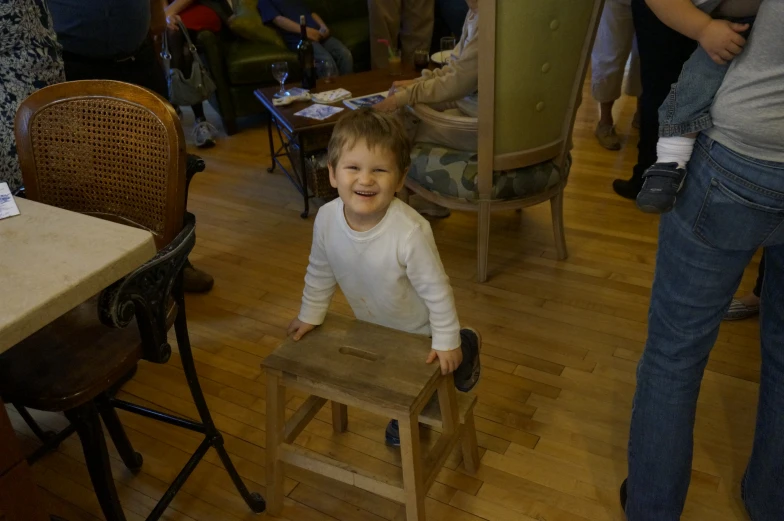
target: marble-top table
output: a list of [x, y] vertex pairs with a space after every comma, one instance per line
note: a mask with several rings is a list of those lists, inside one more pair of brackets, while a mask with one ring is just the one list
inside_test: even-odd
[[[110, 284], [129, 273], [154, 256], [156, 251], [152, 235], [146, 231], [22, 199], [16, 199], [21, 215], [0, 220], [0, 354], [25, 338], [93, 296]], [[45, 509], [17, 441], [3, 402], [0, 400], [0, 519], [7, 521], [50, 521]]]
[[150, 232], [23, 199], [16, 198], [21, 215], [0, 220], [0, 354], [4, 351], [98, 293], [109, 285], [132, 271], [154, 256], [156, 252], [153, 236]]

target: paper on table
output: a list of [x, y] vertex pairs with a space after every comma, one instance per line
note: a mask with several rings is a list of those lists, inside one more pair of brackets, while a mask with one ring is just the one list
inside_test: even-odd
[[20, 213], [13, 196], [7, 183], [3, 181], [0, 185], [0, 219], [2, 219], [17, 215]]
[[346, 99], [351, 97], [351, 92], [347, 90], [342, 88], [338, 88], [338, 89], [312, 94], [312, 98], [314, 102], [321, 103], [332, 103]]
[[294, 114], [294, 115], [319, 120], [319, 121], [327, 119], [333, 115], [344, 110], [343, 108], [326, 105], [314, 104]]

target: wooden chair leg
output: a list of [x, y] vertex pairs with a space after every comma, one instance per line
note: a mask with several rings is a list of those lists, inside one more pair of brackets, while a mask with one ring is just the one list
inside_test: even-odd
[[267, 486], [266, 490], [267, 512], [271, 515], [275, 516], [279, 515], [283, 505], [283, 483], [284, 479], [283, 464], [278, 455], [278, 448], [283, 438], [285, 427], [285, 387], [281, 386], [278, 376], [267, 371], [266, 412], [266, 468]]
[[401, 456], [405, 497], [406, 521], [425, 521], [425, 507], [424, 474], [419, 433], [418, 417], [415, 415], [408, 418], [399, 419], [399, 428], [401, 447]]
[[347, 428], [348, 419], [347, 414], [347, 406], [336, 402], [332, 402], [332, 418], [333, 428], [334, 432], [338, 433], [342, 433], [346, 432]]
[[558, 259], [562, 260], [566, 259], [568, 255], [565, 238], [563, 214], [563, 200], [564, 198], [563, 187], [557, 195], [550, 199], [552, 220], [553, 224], [554, 236]]
[[81, 442], [89, 474], [100, 506], [107, 521], [126, 521], [118, 496], [111, 470], [110, 459], [97, 407], [93, 401], [83, 406], [66, 412], [66, 416], [75, 426]]
[[490, 202], [480, 202], [478, 216], [478, 238], [477, 251], [478, 259], [477, 263], [478, 269], [478, 275], [477, 277], [479, 282], [486, 282], [487, 278], [490, 228]]
[[470, 410], [466, 415], [463, 429], [463, 433], [461, 441], [464, 464], [466, 470], [469, 474], [473, 474], [478, 470], [479, 459], [477, 438], [473, 410]]
[[100, 413], [107, 430], [121, 458], [128, 469], [135, 472], [141, 469], [143, 462], [143, 458], [141, 454], [135, 451], [119, 418], [115, 409], [107, 403], [105, 406], [101, 407]]

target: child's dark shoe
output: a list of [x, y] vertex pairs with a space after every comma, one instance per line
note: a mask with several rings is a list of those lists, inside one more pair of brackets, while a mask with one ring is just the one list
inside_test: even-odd
[[675, 204], [677, 194], [681, 189], [687, 171], [678, 167], [677, 163], [656, 163], [647, 169], [643, 176], [643, 185], [636, 199], [636, 203], [639, 209], [646, 213], [661, 214], [671, 211]]
[[462, 392], [469, 392], [476, 385], [479, 380], [481, 372], [480, 353], [482, 341], [481, 336], [478, 332], [470, 328], [465, 328], [460, 331], [461, 341], [461, 347], [463, 359], [460, 365], [454, 373], [455, 388]]
[[396, 447], [400, 447], [400, 442], [399, 425], [397, 420], [390, 420], [386, 428], [385, 435], [385, 443], [390, 446]]

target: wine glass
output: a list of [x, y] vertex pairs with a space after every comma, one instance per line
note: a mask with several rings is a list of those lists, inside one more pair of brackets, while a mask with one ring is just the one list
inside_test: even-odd
[[273, 76], [280, 84], [280, 91], [273, 96], [279, 98], [285, 97], [287, 93], [284, 87], [285, 80], [287, 79], [289, 73], [288, 68], [287, 62], [275, 62], [271, 64], [271, 71]]
[[321, 79], [326, 83], [330, 83], [334, 81], [334, 77], [338, 75], [334, 63], [330, 60], [321, 60], [317, 60], [316, 64], [316, 68], [318, 76]]

